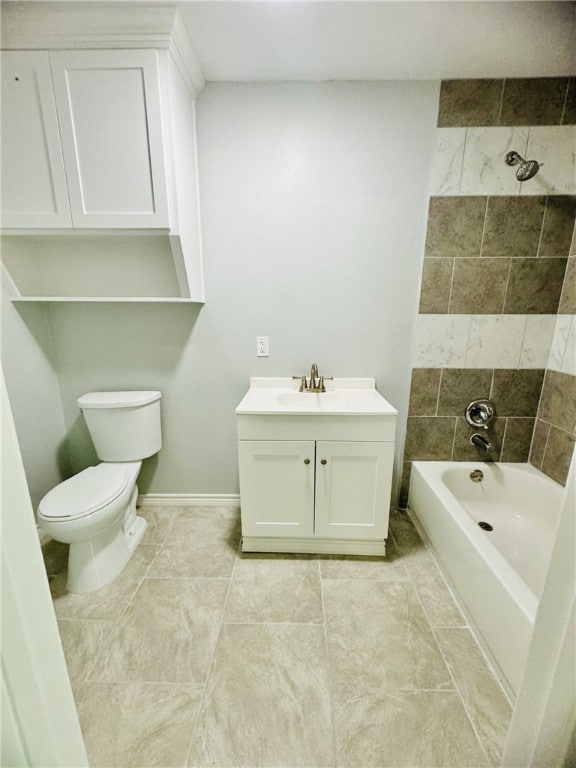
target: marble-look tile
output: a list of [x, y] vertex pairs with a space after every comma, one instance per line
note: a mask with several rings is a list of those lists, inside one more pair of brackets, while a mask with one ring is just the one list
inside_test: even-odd
[[[569, 256], [576, 215], [576, 196], [553, 195], [547, 197], [543, 227], [537, 256], [545, 258], [565, 258]], [[526, 200], [531, 198], [522, 198]]]
[[190, 768], [220, 767], [251, 768], [255, 766], [288, 766], [295, 768], [331, 767], [336, 764], [333, 739], [331, 707], [323, 627], [311, 625], [256, 625], [225, 624], [222, 628], [208, 682], [205, 700], [200, 716], [189, 763]]
[[465, 708], [491, 762], [498, 765], [502, 756], [512, 711], [511, 706], [468, 628], [443, 628], [435, 631], [442, 652], [452, 674]]
[[186, 764], [192, 733], [204, 688], [198, 686], [135, 682], [131, 683], [88, 683], [83, 686], [76, 697], [81, 727], [90, 763], [93, 768], [172, 768]]
[[454, 266], [455, 259], [451, 258], [444, 258], [424, 257], [419, 307], [419, 312], [423, 314], [448, 314]]
[[142, 543], [147, 544], [162, 544], [166, 538], [173, 524], [178, 518], [182, 510], [182, 507], [160, 506], [140, 506], [137, 511], [138, 515], [144, 518], [148, 522], [148, 527], [142, 539]]
[[450, 314], [463, 314], [468, 315], [477, 313], [488, 314], [499, 314], [503, 311], [510, 263], [510, 259], [506, 258], [482, 259], [475, 258], [469, 259], [455, 259], [449, 310]]
[[558, 310], [559, 314], [576, 314], [576, 257], [570, 257], [568, 260], [561, 297]]
[[386, 557], [338, 556], [323, 556], [320, 562], [321, 579], [326, 580], [365, 580], [388, 581], [407, 581], [409, 577], [401, 556], [393, 539], [389, 536], [386, 543]]
[[466, 363], [467, 349], [471, 321], [470, 316], [462, 315], [419, 315], [417, 319], [414, 368], [425, 368], [464, 367]]
[[516, 196], [489, 197], [481, 256], [484, 257], [498, 257], [523, 258], [536, 257], [538, 253], [547, 198], [545, 196], [524, 198]]
[[470, 326], [469, 342], [465, 358], [465, 366], [477, 368], [510, 368], [515, 367], [519, 364], [526, 322], [526, 317], [521, 315], [477, 315], [471, 317]]
[[455, 422], [454, 417], [409, 417], [407, 421], [407, 427], [405, 453], [405, 459], [410, 461], [419, 460], [450, 460], [452, 453], [452, 446], [454, 434]]
[[522, 183], [520, 194], [525, 195], [536, 195], [549, 194], [572, 195], [576, 194], [576, 126], [531, 127], [526, 152], [523, 158], [536, 160], [543, 165], [536, 175], [527, 182]]
[[89, 677], [91, 681], [109, 682], [132, 681], [193, 683], [201, 685], [205, 682], [220, 627], [225, 600], [228, 589], [228, 581], [219, 579], [156, 579], [145, 579], [119, 626], [107, 652], [98, 658]]
[[264, 555], [243, 555], [236, 563], [224, 616], [224, 622], [254, 622], [295, 623], [299, 622], [314, 623], [322, 622], [322, 605], [318, 561], [311, 559]]
[[60, 636], [66, 660], [67, 667], [71, 681], [74, 683], [83, 681], [89, 673], [98, 655], [106, 651], [111, 641], [115, 626], [114, 622], [102, 620], [69, 620], [65, 619], [58, 622]]
[[566, 353], [568, 341], [570, 337], [571, 328], [573, 323], [573, 317], [570, 315], [557, 315], [556, 319], [549, 357], [546, 367], [556, 371], [562, 371], [564, 358]]
[[571, 318], [571, 323], [569, 329], [566, 349], [562, 363], [562, 372], [576, 377], [576, 316], [572, 315]]
[[476, 399], [489, 397], [493, 373], [491, 369], [445, 369], [442, 374], [437, 412], [439, 416], [462, 416], [469, 402]]
[[525, 259], [511, 259], [504, 311], [511, 314], [547, 314], [556, 313], [558, 308], [566, 269], [567, 260], [561, 259], [529, 258]]
[[495, 126], [499, 124], [499, 117], [504, 80], [482, 79], [442, 80], [439, 103], [438, 126]]
[[559, 125], [562, 118], [568, 83], [568, 78], [514, 78], [505, 80], [502, 103], [501, 124], [506, 125], [546, 126]]
[[519, 363], [519, 368], [546, 368], [547, 366], [556, 324], [556, 315], [545, 315], [540, 314], [527, 316]]
[[392, 691], [358, 697], [336, 705], [336, 732], [341, 768], [449, 768], [484, 768], [488, 762], [467, 716], [459, 696], [456, 692], [420, 691], [413, 692]]
[[490, 397], [495, 403], [497, 416], [535, 417], [537, 412], [544, 378], [544, 369], [501, 369], [494, 371], [493, 383]]
[[440, 381], [442, 371], [438, 368], [414, 368], [412, 371], [410, 396], [409, 407], [409, 415], [414, 416], [435, 416], [437, 407]]
[[514, 150], [524, 157], [528, 138], [528, 128], [519, 127], [500, 127], [496, 128], [467, 128], [462, 177], [460, 193], [464, 195], [518, 195], [521, 183], [516, 179], [515, 169], [506, 164], [504, 159], [508, 151]]
[[438, 128], [436, 132], [436, 142], [429, 179], [429, 194], [438, 196], [449, 195], [455, 195], [459, 194], [466, 133], [465, 128]]
[[410, 582], [386, 582], [378, 581], [362, 582], [357, 581], [323, 581], [322, 585], [331, 682], [335, 698], [341, 704], [368, 695], [390, 690], [449, 689], [453, 685], [413, 586]]
[[95, 592], [86, 594], [74, 594], [66, 591], [66, 573], [60, 575], [51, 581], [50, 586], [57, 619], [97, 619], [118, 620], [128, 606], [158, 551], [158, 547], [149, 545], [140, 545], [136, 550], [120, 575], [110, 584]]
[[500, 461], [505, 462], [527, 462], [529, 456], [535, 421], [535, 418], [522, 418], [510, 417], [506, 419], [506, 428]]
[[232, 572], [240, 539], [240, 529], [239, 520], [235, 518], [202, 518], [182, 517], [174, 522], [150, 570], [149, 575], [155, 577], [186, 578], [196, 577], [219, 578], [228, 578]]

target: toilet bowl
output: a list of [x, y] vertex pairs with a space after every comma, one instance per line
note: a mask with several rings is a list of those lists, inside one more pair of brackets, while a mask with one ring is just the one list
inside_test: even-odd
[[144, 459], [161, 449], [159, 392], [90, 392], [78, 401], [84, 415], [98, 455], [104, 461], [75, 475], [48, 492], [38, 507], [38, 522], [42, 530], [58, 541], [70, 544], [67, 587], [70, 592], [83, 593], [95, 591], [114, 580], [129, 560], [147, 527], [147, 522], [136, 514], [137, 480]]

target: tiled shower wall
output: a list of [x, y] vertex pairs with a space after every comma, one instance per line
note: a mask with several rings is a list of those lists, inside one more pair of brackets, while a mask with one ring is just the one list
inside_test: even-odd
[[[549, 78], [534, 80], [467, 80], [443, 82], [440, 97], [436, 151], [431, 176], [430, 199], [400, 504], [405, 506], [412, 460], [474, 460], [529, 461], [559, 482], [564, 483], [573, 447], [576, 422], [575, 302], [576, 257], [576, 79]], [[497, 417], [488, 435], [493, 446], [486, 457], [468, 442], [473, 431], [462, 416], [469, 400], [487, 397], [495, 401]], [[515, 179], [515, 168], [505, 165], [504, 155], [511, 150], [543, 164], [537, 176], [522, 184]]]

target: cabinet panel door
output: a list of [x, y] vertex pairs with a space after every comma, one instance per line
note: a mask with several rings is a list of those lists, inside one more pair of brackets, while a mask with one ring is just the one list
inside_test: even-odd
[[168, 217], [160, 103], [160, 90], [157, 53], [151, 50], [130, 50], [126, 51], [71, 51], [50, 54], [54, 84], [74, 226], [90, 228], [131, 228], [168, 227]]
[[387, 536], [394, 450], [394, 443], [344, 442], [332, 442], [318, 441], [317, 446], [316, 512], [315, 531], [317, 536], [328, 538], [369, 539], [382, 539]]
[[245, 536], [275, 537], [311, 537], [314, 533], [314, 441], [239, 441], [239, 452], [242, 532]]
[[51, 228], [70, 227], [71, 221], [64, 167], [48, 54], [44, 52], [2, 52], [1, 59], [2, 70], [1, 79], [2, 104], [1, 115], [1, 198], [2, 228]]

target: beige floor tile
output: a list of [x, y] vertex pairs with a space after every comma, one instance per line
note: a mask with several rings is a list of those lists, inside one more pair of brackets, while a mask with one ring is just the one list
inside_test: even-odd
[[331, 680], [339, 700], [389, 690], [440, 689], [454, 688], [449, 673], [411, 583], [396, 582], [322, 581]]
[[183, 518], [196, 519], [217, 519], [240, 520], [240, 507], [236, 506], [191, 506], [180, 508], [181, 512], [180, 516]]
[[284, 768], [312, 768], [316, 766], [331, 768], [335, 766], [329, 692], [325, 656], [323, 627], [311, 625], [252, 625], [229, 624], [223, 626], [208, 682], [206, 698], [201, 714], [189, 765], [243, 768], [259, 766], [276, 766]]
[[212, 578], [226, 578], [231, 575], [238, 548], [240, 537], [239, 521], [234, 518], [179, 518], [173, 525], [164, 542], [150, 571], [149, 576], [177, 578], [203, 577]]
[[173, 768], [185, 766], [198, 711], [204, 688], [199, 686], [146, 683], [85, 683], [77, 694], [77, 703], [81, 725], [91, 768]]
[[98, 658], [88, 679], [108, 682], [131, 681], [171, 682], [203, 684], [206, 678], [220, 627], [228, 585], [227, 580], [191, 579], [155, 579], [145, 579], [120, 624], [106, 656]]
[[336, 729], [340, 768], [484, 768], [488, 762], [474, 733], [457, 693], [432, 691], [392, 692], [369, 696], [359, 696], [342, 707], [336, 707]]
[[74, 683], [81, 682], [86, 678], [100, 653], [106, 652], [112, 639], [115, 626], [113, 622], [104, 620], [59, 620], [58, 625], [70, 679]]
[[351, 580], [360, 579], [388, 581], [406, 581], [409, 577], [405, 565], [402, 561], [402, 557], [393, 539], [389, 538], [386, 545], [386, 557], [340, 556], [324, 556], [320, 559], [321, 579], [338, 579]]
[[497, 764], [502, 756], [512, 711], [511, 706], [471, 633], [468, 629], [437, 629], [436, 636], [469, 716], [489, 758]]
[[56, 541], [46, 534], [41, 541], [43, 558], [46, 572], [49, 577], [56, 576], [66, 571], [68, 561], [69, 545]]
[[141, 541], [142, 544], [162, 544], [165, 540], [175, 521], [179, 518], [183, 508], [179, 507], [163, 506], [143, 506], [138, 508], [137, 513], [147, 521], [148, 527]]
[[224, 618], [224, 622], [299, 622], [318, 623], [323, 621], [318, 561], [307, 559], [275, 557], [250, 557], [243, 556], [237, 560], [232, 580]]
[[66, 589], [66, 573], [61, 574], [51, 581], [50, 585], [56, 614], [58, 619], [95, 619], [118, 620], [128, 606], [158, 551], [158, 547], [140, 545], [136, 550], [120, 575], [110, 584], [95, 592], [86, 594], [76, 594], [68, 593]]

